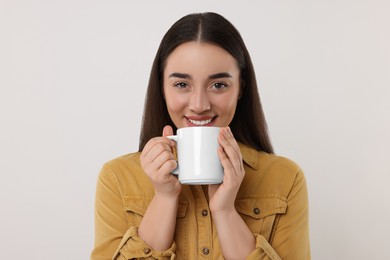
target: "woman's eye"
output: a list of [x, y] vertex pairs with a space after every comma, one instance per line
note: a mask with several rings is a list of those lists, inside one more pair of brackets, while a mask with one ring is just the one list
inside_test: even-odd
[[227, 84], [226, 84], [222, 82], [217, 82], [213, 84], [212, 87], [216, 89], [222, 89], [227, 87]]
[[183, 82], [178, 82], [173, 85], [176, 87], [182, 89], [182, 88], [186, 88], [188, 86], [187, 83]]

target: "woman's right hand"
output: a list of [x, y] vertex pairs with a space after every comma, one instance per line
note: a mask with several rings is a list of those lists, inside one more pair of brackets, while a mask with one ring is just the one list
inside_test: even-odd
[[177, 197], [181, 191], [181, 185], [177, 177], [170, 173], [178, 166], [173, 154], [173, 149], [177, 143], [165, 137], [173, 134], [173, 130], [171, 126], [165, 126], [163, 130], [163, 136], [150, 139], [146, 144], [140, 156], [141, 166], [150, 179], [155, 189], [155, 194], [160, 196], [169, 197]]

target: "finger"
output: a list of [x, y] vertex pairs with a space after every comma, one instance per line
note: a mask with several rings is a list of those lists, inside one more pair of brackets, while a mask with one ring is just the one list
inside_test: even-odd
[[157, 175], [162, 177], [165, 178], [165, 176], [171, 175], [171, 172], [177, 167], [177, 163], [176, 160], [170, 159], [172, 160], [168, 160], [163, 163], [156, 173]]
[[225, 150], [221, 147], [221, 149], [219, 152], [220, 159], [222, 164], [223, 165], [225, 174], [229, 174], [229, 172], [234, 172], [232, 173], [236, 176], [241, 176], [243, 173], [243, 167], [241, 159], [237, 157], [233, 156], [229, 156]]
[[[166, 138], [155, 137], [155, 138], [150, 139], [146, 144], [142, 152], [141, 156], [147, 156], [148, 152], [152, 149], [153, 149], [155, 145], [159, 142], [163, 142], [166, 143], [172, 147], [175, 145], [174, 141], [171, 140]], [[165, 137], [171, 135], [173, 135], [173, 130], [171, 126], [168, 125], [164, 127], [163, 130], [162, 136]]]
[[163, 129], [163, 133], [162, 136], [164, 136], [164, 137], [173, 135], [173, 130], [171, 126], [170, 125], [166, 125]]
[[[174, 135], [173, 130], [171, 126], [170, 125], [166, 125], [163, 129], [163, 137], [172, 136]], [[174, 158], [177, 159], [176, 142], [170, 139], [172, 151], [174, 155]]]
[[218, 155], [224, 170], [225, 176], [227, 176], [230, 172], [234, 172], [235, 171], [230, 159], [229, 159], [224, 150], [223, 147], [219, 147], [218, 150]]
[[174, 157], [171, 151], [169, 151], [165, 150], [155, 158], [151, 164], [153, 165], [153, 169], [157, 171], [160, 170], [165, 163], [171, 160], [174, 160]]
[[170, 179], [168, 175], [177, 167], [177, 162], [173, 159], [173, 155], [169, 152], [165, 151], [157, 157], [154, 161], [147, 165], [145, 169], [144, 169], [147, 175], [155, 182], [159, 182]]
[[233, 185], [234, 186], [239, 186], [243, 178], [243, 172], [238, 169], [232, 164], [232, 160], [229, 159], [226, 154], [222, 147], [219, 147], [218, 152], [219, 157], [222, 165], [224, 169], [224, 176], [223, 183], [229, 186]]
[[166, 143], [162, 141], [158, 143], [153, 146], [142, 159], [145, 163], [149, 164], [153, 164], [159, 156], [165, 152], [172, 154], [172, 149], [169, 144]]
[[231, 131], [230, 127], [226, 127], [222, 128], [220, 133], [225, 139], [230, 146], [231, 144], [231, 146], [238, 155], [240, 155], [241, 154], [239, 146], [236, 140], [233, 135], [232, 131]]
[[150, 157], [150, 152], [155, 150], [156, 147], [160, 144], [165, 144], [169, 147], [173, 147], [174, 145], [174, 141], [172, 144], [172, 141], [167, 138], [160, 137], [157, 137], [150, 139], [146, 144], [141, 154], [141, 159], [144, 158]]
[[233, 167], [237, 170], [241, 170], [242, 168], [242, 157], [237, 143], [237, 148], [235, 148], [235, 143], [236, 143], [235, 139], [232, 145], [232, 141], [229, 142], [228, 138], [230, 138], [225, 135], [230, 135], [231, 137], [233, 136], [229, 133], [225, 131], [228, 129], [224, 129], [219, 137], [219, 142], [222, 147], [225, 154], [230, 161]]
[[[163, 137], [172, 136], [174, 134], [173, 131], [172, 127], [170, 125], [166, 125], [163, 129]], [[174, 147], [176, 144], [173, 140], [169, 139], [172, 147]]]

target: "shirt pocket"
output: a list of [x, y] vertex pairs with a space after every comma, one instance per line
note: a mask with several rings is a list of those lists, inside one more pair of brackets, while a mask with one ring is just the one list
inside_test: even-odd
[[245, 198], [240, 199], [236, 200], [236, 209], [239, 213], [244, 221], [252, 232], [263, 236], [269, 241], [272, 232], [275, 226], [278, 219], [278, 215], [286, 213], [287, 206], [286, 199], [282, 197], [276, 195], [274, 196], [264, 196]]

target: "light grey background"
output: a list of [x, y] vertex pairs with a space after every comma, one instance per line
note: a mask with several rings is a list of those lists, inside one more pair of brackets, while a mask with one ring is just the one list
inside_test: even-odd
[[216, 11], [225, 16], [240, 30], [250, 52], [256, 69], [263, 103], [276, 152], [298, 162], [306, 173], [310, 195], [310, 217], [312, 252], [313, 259], [389, 259], [390, 179], [389, 147], [390, 143], [390, 4], [387, 0], [273, 1], [103, 1], [73, 0], [69, 1], [41, 0], [30, 1], [0, 0], [0, 251], [1, 259], [88, 259], [93, 243], [93, 202], [97, 175], [104, 162], [137, 149], [144, 96], [151, 64], [161, 38], [172, 23], [185, 14], [202, 11]]

